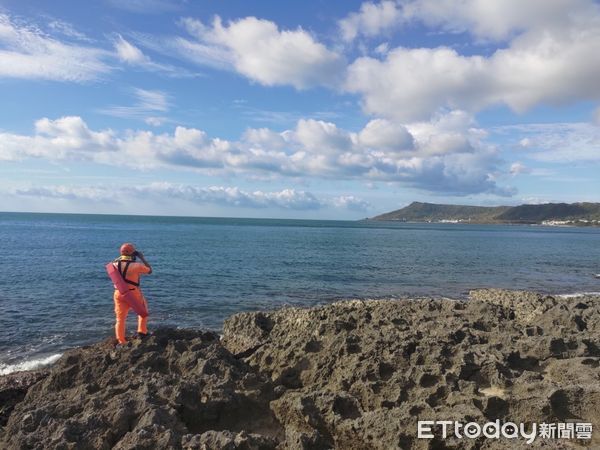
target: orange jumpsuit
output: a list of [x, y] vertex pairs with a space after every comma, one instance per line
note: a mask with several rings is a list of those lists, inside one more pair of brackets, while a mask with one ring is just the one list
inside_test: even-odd
[[[121, 295], [118, 290], [115, 290], [113, 296], [115, 307], [116, 320], [115, 329], [116, 337], [119, 343], [123, 344], [126, 343], [125, 333], [126, 325], [126, 318], [131, 306], [121, 299]], [[127, 279], [138, 284], [140, 281], [140, 275], [149, 273], [150, 269], [142, 263], [136, 262], [131, 262], [127, 271]], [[138, 315], [138, 332], [146, 334], [147, 332], [147, 317], [143, 318]], [[143, 301], [147, 309], [147, 303], [140, 288], [130, 285], [130, 290]]]

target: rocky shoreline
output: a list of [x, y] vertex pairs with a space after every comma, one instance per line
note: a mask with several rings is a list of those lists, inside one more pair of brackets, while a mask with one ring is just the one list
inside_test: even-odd
[[[132, 340], [130, 347], [115, 349], [112, 340], [68, 351], [51, 369], [0, 376], [0, 449], [171, 449], [391, 449], [600, 448], [600, 296], [563, 298], [518, 291], [480, 290], [471, 292], [469, 300], [429, 299], [346, 301], [308, 309], [288, 308], [275, 311], [237, 314], [225, 321], [222, 339], [216, 333], [185, 329], [159, 329], [146, 340]], [[438, 429], [433, 438], [417, 439], [418, 420], [449, 420], [483, 424], [497, 420], [528, 423], [592, 423], [592, 439], [537, 439], [529, 446], [524, 439], [442, 438]]]

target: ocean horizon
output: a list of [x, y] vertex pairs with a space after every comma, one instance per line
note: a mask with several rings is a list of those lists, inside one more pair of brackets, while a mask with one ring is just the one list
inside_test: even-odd
[[[397, 298], [431, 296], [436, 297], [465, 298], [472, 288], [503, 288], [532, 290], [558, 296], [600, 291], [600, 282], [593, 278], [600, 255], [600, 229], [519, 225], [491, 225], [296, 219], [278, 219], [46, 213], [0, 213], [0, 240], [5, 264], [0, 276], [0, 375], [54, 362], [67, 348], [89, 344], [112, 336], [114, 321], [112, 286], [103, 266], [117, 256], [119, 245], [127, 240], [136, 243], [154, 267], [154, 274], [144, 278], [141, 285], [150, 305], [150, 329], [160, 326], [190, 327], [220, 330], [224, 319], [238, 312], [280, 308], [287, 306], [308, 307], [349, 298]], [[128, 332], [135, 331], [135, 315], [129, 314]]]

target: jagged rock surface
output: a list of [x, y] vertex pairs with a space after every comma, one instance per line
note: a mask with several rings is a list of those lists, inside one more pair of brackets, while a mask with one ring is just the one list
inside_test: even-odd
[[[571, 420], [592, 422], [596, 430], [600, 427], [600, 303], [599, 297], [557, 298], [528, 292], [481, 290], [472, 292], [469, 300], [427, 299], [392, 301], [348, 301], [311, 309], [287, 309], [266, 313], [244, 313], [231, 317], [224, 325], [224, 344], [235, 354], [252, 353], [245, 360], [287, 391], [270, 405], [286, 432], [287, 444], [293, 448], [389, 449], [394, 448], [506, 448], [532, 448], [518, 441], [416, 440], [417, 420], [445, 420], [474, 421], [481, 424], [498, 419], [519, 422], [562, 422]], [[600, 430], [596, 431], [594, 441], [538, 441], [538, 445], [569, 448], [585, 445], [600, 447]]]
[[273, 385], [228, 352], [220, 343], [217, 334], [190, 330], [174, 330], [164, 329], [143, 341], [134, 341], [132, 347], [117, 349], [109, 342], [67, 352], [54, 366], [47, 377], [30, 388], [22, 402], [15, 407], [4, 430], [4, 446], [10, 448], [45, 449], [49, 448], [80, 449], [252, 448], [274, 449], [282, 432], [268, 405], [273, 398]]
[[0, 427], [5, 426], [15, 406], [23, 400], [30, 387], [48, 375], [48, 371], [41, 370], [35, 371], [18, 372], [0, 377]]
[[[21, 392], [3, 416], [7, 421], [0, 434], [0, 448], [121, 449], [322, 449], [537, 448], [600, 448], [600, 297], [558, 298], [523, 292], [484, 290], [472, 292], [469, 300], [434, 299], [349, 301], [308, 309], [289, 308], [275, 311], [236, 314], [225, 322], [222, 341], [215, 333], [187, 330], [158, 330], [154, 336], [117, 351], [110, 341], [68, 352], [47, 372], [21, 385]], [[431, 420], [542, 422], [586, 421], [594, 423], [594, 441], [539, 441], [532, 447], [521, 441], [415, 439], [418, 419]], [[9, 378], [0, 379], [0, 394], [11, 387]]]

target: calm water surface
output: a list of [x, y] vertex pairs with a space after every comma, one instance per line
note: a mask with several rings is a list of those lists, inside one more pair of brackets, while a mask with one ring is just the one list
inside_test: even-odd
[[[600, 271], [600, 229], [448, 224], [412, 224], [373, 222], [198, 218], [43, 214], [0, 213], [0, 373], [13, 370], [20, 364], [49, 358], [69, 347], [90, 343], [112, 335], [114, 319], [111, 284], [104, 270], [104, 264], [117, 256], [119, 244], [127, 240], [136, 243], [154, 267], [154, 274], [143, 279], [143, 288], [151, 308], [150, 325], [190, 326], [219, 329], [224, 319], [232, 313], [292, 305], [308, 306], [348, 297], [395, 297], [409, 295], [464, 296], [469, 289], [479, 287], [531, 289], [552, 293], [569, 293], [600, 290], [600, 282], [591, 275]], [[135, 331], [135, 318], [129, 315], [129, 331]]]

